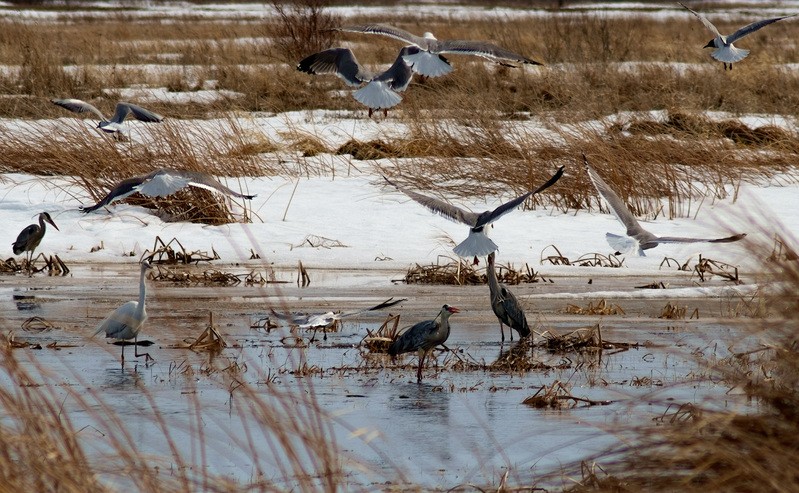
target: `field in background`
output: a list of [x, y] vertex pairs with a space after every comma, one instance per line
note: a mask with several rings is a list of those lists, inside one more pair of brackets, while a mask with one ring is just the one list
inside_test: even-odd
[[[36, 21], [8, 15], [0, 31], [0, 172], [71, 176], [95, 199], [113, 181], [161, 166], [200, 170], [231, 177], [325, 175], [329, 168], [301, 158], [330, 153], [352, 154], [354, 161], [380, 159], [374, 165], [401, 183], [423, 191], [435, 188], [450, 196], [522, 191], [544, 181], [558, 165], [570, 165], [569, 179], [540, 199], [565, 211], [599, 206], [578, 163], [583, 152], [638, 214], [658, 214], [656, 200], [669, 197], [669, 217], [692, 215], [697, 201], [734, 194], [741, 182], [796, 178], [799, 79], [794, 72], [799, 59], [797, 44], [778, 41], [799, 39], [799, 21], [780, 22], [741, 42], [753, 55], [727, 73], [701, 49], [710, 36], [689, 13], [675, 8], [670, 14], [595, 15], [591, 12], [553, 10], [531, 18], [512, 19], [471, 16], [460, 19], [402, 16], [389, 22], [417, 33], [430, 29], [440, 38], [489, 39], [545, 63], [544, 68], [511, 69], [453, 56], [454, 72], [446, 78], [414, 82], [384, 124], [405, 126], [403, 134], [334, 148], [320, 136], [292, 129], [274, 139], [244, 124], [261, 115], [322, 109], [367, 115], [349, 95], [331, 96], [345, 88], [340, 80], [297, 73], [293, 65], [312, 48], [291, 42], [292, 25], [299, 40], [309, 38], [290, 6], [285, 17], [256, 15], [138, 14], [125, 8], [75, 15], [68, 7]], [[654, 425], [639, 430], [635, 448], [612, 451], [578, 470], [568, 466], [554, 474], [581, 476], [573, 491], [756, 491], [797, 491], [799, 364], [795, 351], [796, 293], [799, 287], [795, 253], [789, 248], [763, 266], [764, 275], [780, 282], [753, 297], [752, 326], [770, 333], [773, 345], [711, 365], [718, 382], [746, 393], [759, 403], [759, 413], [709, 412], [692, 406], [678, 408]], [[34, 375], [6, 350], [0, 378], [20, 385], [0, 388], [0, 405], [5, 416], [1, 424], [0, 482], [16, 490], [100, 491], [106, 487], [97, 477], [132, 484], [139, 491], [239, 491], [242, 486], [205, 474], [172, 437], [168, 420], [154, 408], [152, 413], [175, 449], [160, 470], [136, 450], [128, 429], [103, 407], [102, 396], [63, 391], [114, 433], [107, 463], [91, 464], [75, 437], [80, 433], [58, 407], [64, 396], [46, 370]], [[303, 490], [352, 488], [326, 413], [313, 401], [313, 386], [298, 378], [295, 389], [270, 388], [271, 394], [239, 382], [233, 367], [219, 381], [251, 402], [246, 414], [255, 426], [269, 431], [281, 473], [276, 482], [255, 470], [249, 489], [274, 492], [293, 482]], [[108, 113], [128, 88], [163, 88], [174, 97], [144, 104], [169, 118], [165, 124], [146, 130], [144, 145], [111, 145], [79, 125], [55, 125], [73, 116], [48, 102], [48, 98], [76, 97], [90, 101]], [[362, 64], [386, 65], [395, 58], [400, 43], [387, 40], [329, 33], [312, 41], [354, 47]], [[323, 24], [385, 22], [383, 14], [325, 18]], [[196, 399], [191, 430], [202, 442], [201, 402]], [[245, 453], [254, 451], [249, 440], [265, 439], [256, 431], [245, 437], [231, 437]], [[194, 103], [178, 95], [211, 90], [222, 96]], [[724, 32], [744, 24], [737, 20], [717, 23]], [[768, 124], [752, 124], [751, 114], [763, 116]], [[530, 488], [501, 482], [498, 489]], [[191, 197], [192, 207], [210, 196]], [[229, 219], [223, 209], [213, 216]]]

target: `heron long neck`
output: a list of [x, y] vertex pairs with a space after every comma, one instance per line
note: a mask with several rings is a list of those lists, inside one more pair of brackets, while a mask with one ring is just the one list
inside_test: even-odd
[[489, 285], [490, 290], [493, 292], [497, 291], [499, 287], [498, 279], [496, 275], [493, 255], [489, 255], [486, 269], [487, 280]]
[[145, 277], [147, 272], [146, 268], [142, 267], [140, 275], [140, 290], [138, 303], [137, 310], [140, 313], [144, 313], [145, 309], [146, 287]]
[[38, 218], [39, 226], [43, 236], [46, 231], [46, 223], [43, 215], [41, 213]]

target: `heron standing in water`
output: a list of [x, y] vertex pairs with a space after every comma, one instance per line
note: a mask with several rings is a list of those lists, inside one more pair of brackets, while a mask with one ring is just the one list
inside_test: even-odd
[[31, 224], [22, 230], [13, 244], [13, 254], [18, 255], [28, 251], [27, 260], [29, 273], [32, 275], [32, 257], [35, 249], [40, 243], [46, 232], [46, 223], [50, 224], [58, 230], [60, 230], [47, 212], [41, 212], [38, 217], [38, 224]]
[[407, 352], [417, 351], [419, 359], [417, 374], [417, 382], [422, 383], [422, 372], [426, 356], [433, 348], [446, 342], [450, 333], [449, 316], [460, 311], [460, 309], [444, 304], [436, 319], [419, 322], [398, 337], [389, 347], [388, 352], [392, 357]]
[[491, 252], [487, 257], [488, 264], [486, 269], [487, 277], [490, 293], [491, 306], [500, 323], [502, 342], [505, 340], [503, 324], [510, 328], [510, 339], [513, 340], [513, 330], [518, 331], [521, 338], [528, 337], [531, 333], [524, 311], [516, 298], [506, 285], [499, 283], [495, 270], [495, 252]]

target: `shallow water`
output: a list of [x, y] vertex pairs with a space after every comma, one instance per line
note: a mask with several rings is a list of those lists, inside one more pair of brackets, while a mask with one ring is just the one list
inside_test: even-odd
[[[279, 410], [291, 401], [275, 420], [305, 419], [309, 399], [330, 416], [324, 420], [348, 469], [347, 485], [372, 486], [401, 481], [448, 488], [461, 483], [495, 484], [508, 468], [514, 481], [530, 483], [539, 475], [593, 454], [619, 441], [630, 427], [650, 420], [687, 401], [721, 408], [748, 405], [709, 377], [708, 365], [730, 355], [728, 346], [741, 351], [758, 342], [746, 333], [747, 321], [727, 316], [736, 296], [674, 299], [674, 290], [635, 290], [654, 279], [594, 276], [590, 285], [584, 277], [553, 278], [553, 282], [513, 286], [536, 330], [566, 331], [601, 324], [603, 340], [640, 345], [628, 350], [556, 354], [535, 347], [532, 355], [548, 369], [508, 374], [486, 368], [516, 342], [502, 345], [485, 286], [410, 286], [390, 282], [404, 273], [373, 271], [314, 271], [311, 287], [301, 288], [292, 283], [250, 287], [178, 287], [148, 280], [147, 323], [140, 336], [155, 343], [138, 349], [154, 356], [155, 364], [134, 361], [132, 347], [126, 347], [126, 366], [120, 364], [120, 348], [99, 338], [89, 339], [100, 320], [118, 305], [138, 296], [137, 266], [74, 266], [71, 277], [0, 277], [0, 304], [3, 333], [13, 330], [16, 339], [41, 346], [14, 350], [38, 382], [63, 401], [64, 410], [95, 453], [111, 450], [110, 432], [117, 417], [127, 431], [130, 445], [142, 453], [168, 457], [170, 440], [177, 445], [188, 464], [247, 483], [260, 472], [273, 481], [291, 483], [270, 447], [275, 432], [253, 417], [252, 402], [230, 382], [247, 383], [261, 401]], [[375, 330], [390, 312], [401, 316], [401, 327], [433, 317], [445, 302], [464, 310], [451, 318], [453, 329], [447, 345], [453, 352], [438, 353], [419, 386], [415, 381], [415, 357], [407, 355], [395, 364], [385, 355], [371, 355], [358, 347], [367, 330]], [[345, 318], [340, 331], [317, 335], [280, 328], [268, 331], [250, 326], [274, 311], [350, 311], [373, 305], [392, 297], [409, 298], [396, 307]], [[521, 403], [543, 386], [562, 381], [574, 396], [611, 403], [565, 409], [536, 409]], [[624, 315], [593, 316], [565, 314], [566, 306], [599, 302], [591, 293], [625, 292], [626, 299], [605, 299], [624, 308]], [[229, 346], [216, 356], [184, 348], [207, 328], [210, 314]], [[668, 301], [698, 312], [699, 320], [668, 320], [656, 318]], [[57, 327], [43, 332], [22, 330], [22, 322], [37, 315]], [[673, 287], [692, 285], [694, 281], [680, 272], [660, 276]], [[482, 369], [458, 370], [458, 360], [486, 364]], [[277, 278], [290, 279], [293, 273], [279, 272]], [[80, 403], [70, 390], [89, 400]], [[4, 374], [2, 384], [12, 385]]]

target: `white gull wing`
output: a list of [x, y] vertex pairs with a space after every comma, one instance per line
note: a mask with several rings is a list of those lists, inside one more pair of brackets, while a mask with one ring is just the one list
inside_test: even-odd
[[83, 113], [87, 112], [92, 113], [98, 117], [101, 121], [107, 121], [106, 117], [94, 106], [84, 101], [77, 99], [51, 99], [50, 101], [54, 104], [73, 112], [78, 113]]
[[651, 233], [642, 228], [635, 217], [629, 210], [624, 202], [607, 184], [589, 164], [585, 155], [583, 155], [584, 166], [592, 183], [601, 197], [605, 200], [614, 216], [625, 226], [627, 235], [635, 239], [641, 244], [657, 241], [657, 237]]
[[346, 26], [336, 29], [338, 31], [373, 34], [383, 35], [389, 37], [411, 44], [415, 45], [425, 50], [429, 49], [429, 42], [435, 38], [420, 37], [400, 28], [384, 24], [367, 24], [361, 25]]
[[797, 14], [785, 16], [757, 21], [750, 24], [738, 30], [726, 38], [726, 42], [730, 44], [758, 30], [767, 25], [788, 18], [793, 17]]
[[481, 41], [455, 40], [444, 40], [440, 41], [435, 41], [430, 51], [434, 53], [446, 53], [479, 56], [495, 62], [505, 64], [509, 62], [522, 64], [541, 65], [541, 63], [518, 54], [489, 42]]
[[384, 176], [385, 181], [406, 195], [413, 200], [422, 205], [431, 211], [453, 221], [461, 223], [471, 227], [476, 227], [480, 215], [476, 213], [465, 210], [439, 199], [433, 197], [429, 197], [403, 188], [388, 179]]
[[372, 79], [373, 75], [361, 66], [350, 49], [346, 48], [332, 48], [318, 53], [313, 54], [300, 61], [297, 66], [297, 70], [314, 75], [321, 74], [334, 74], [346, 82], [349, 86], [358, 87], [363, 83]]
[[288, 321], [290, 325], [295, 325], [299, 328], [304, 329], [318, 328], [331, 326], [334, 322], [343, 318], [363, 313], [369, 311], [375, 311], [391, 307], [407, 300], [406, 298], [394, 300], [393, 297], [377, 305], [359, 310], [347, 312], [334, 312], [330, 311], [322, 314], [281, 314], [272, 309], [271, 314], [279, 319]]
[[683, 7], [696, 16], [709, 31], [715, 36], [721, 38], [722, 36], [716, 27], [704, 16], [691, 9], [682, 3], [678, 3]]
[[131, 114], [138, 120], [145, 122], [160, 122], [163, 120], [163, 116], [145, 109], [135, 104], [123, 102], [119, 102], [116, 106], [115, 112], [110, 121], [117, 124], [121, 124], [128, 115]]

